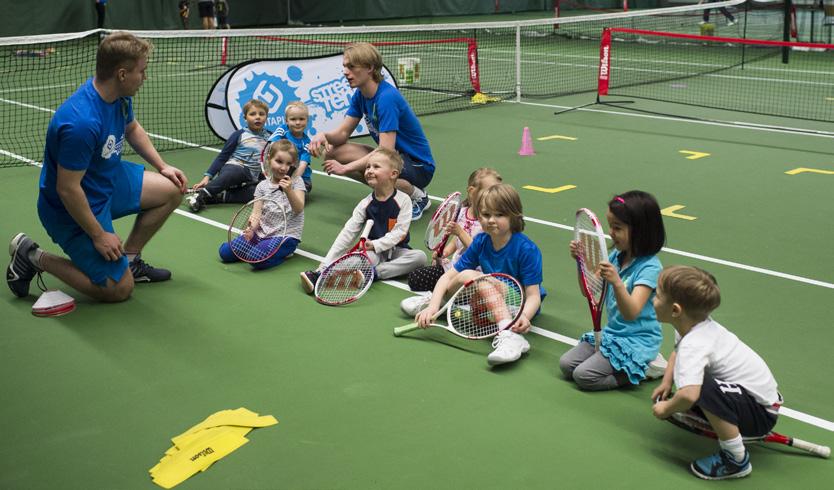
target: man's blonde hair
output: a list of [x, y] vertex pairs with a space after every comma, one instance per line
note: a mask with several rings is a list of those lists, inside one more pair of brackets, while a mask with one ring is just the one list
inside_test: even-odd
[[96, 57], [96, 78], [101, 81], [106, 81], [112, 79], [121, 67], [131, 71], [140, 60], [149, 58], [153, 45], [148, 41], [126, 32], [114, 32], [103, 39], [98, 49]]
[[402, 173], [403, 166], [404, 164], [402, 158], [398, 152], [384, 147], [377, 147], [370, 155], [369, 160], [371, 159], [383, 161], [393, 169], [397, 170], [398, 173]]
[[498, 213], [510, 218], [511, 231], [514, 233], [523, 231], [524, 227], [523, 209], [520, 197], [516, 190], [511, 185], [500, 183], [492, 186], [480, 192], [474, 211], [475, 216], [479, 218], [484, 211]]
[[702, 320], [708, 317], [712, 311], [719, 307], [721, 301], [720, 290], [714, 276], [708, 272], [699, 268], [688, 266], [677, 265], [665, 268], [660, 274], [658, 280], [658, 285], [662, 292], [663, 296], [671, 302], [680, 304], [687, 315], [696, 320]]
[[344, 54], [348, 61], [349, 65], [366, 67], [372, 69], [372, 78], [375, 82], [379, 83], [383, 81], [382, 70], [383, 63], [381, 54], [371, 43], [361, 42], [348, 45], [344, 50]]
[[301, 101], [293, 101], [288, 103], [285, 109], [285, 113], [284, 114], [286, 118], [291, 110], [295, 109], [303, 111], [305, 115], [309, 116], [309, 110], [307, 106]]

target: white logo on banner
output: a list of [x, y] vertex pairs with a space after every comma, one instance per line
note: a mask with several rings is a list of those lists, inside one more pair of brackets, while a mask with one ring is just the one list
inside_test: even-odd
[[[310, 135], [333, 130], [339, 126], [344, 118], [354, 91], [344, 77], [342, 65], [343, 54], [308, 60], [281, 60], [259, 61], [238, 66], [226, 82], [226, 108], [236, 128], [245, 127], [243, 105], [252, 98], [264, 101], [269, 107], [266, 125], [268, 130], [273, 131], [284, 122], [284, 114], [287, 104], [293, 101], [303, 101], [308, 107], [310, 115], [308, 129]], [[352, 136], [367, 135], [369, 130], [362, 120]], [[396, 86], [389, 72], [384, 67], [383, 74], [386, 82]]]

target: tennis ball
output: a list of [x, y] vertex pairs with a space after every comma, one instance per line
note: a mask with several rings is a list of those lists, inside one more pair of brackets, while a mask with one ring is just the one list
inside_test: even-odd
[[455, 318], [460, 318], [462, 316], [462, 312], [460, 310], [456, 310], [454, 314]]

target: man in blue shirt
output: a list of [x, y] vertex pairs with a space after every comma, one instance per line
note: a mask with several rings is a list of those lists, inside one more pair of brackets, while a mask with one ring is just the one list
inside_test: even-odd
[[[104, 39], [98, 49], [95, 76], [87, 81], [59, 107], [49, 124], [39, 187], [38, 212], [41, 222], [52, 240], [60, 246], [70, 260], [45, 252], [23, 232], [15, 236], [10, 245], [12, 260], [7, 269], [7, 283], [17, 297], [27, 297], [31, 280], [42, 271], [49, 272], [77, 290], [101, 301], [121, 301], [128, 298], [136, 282], [154, 282], [168, 280], [171, 275], [168, 270], [151, 267], [141, 259], [140, 251], [179, 204], [188, 183], [181, 170], [166, 164], [154, 147], [142, 126], [134, 119], [132, 99], [143, 83], [151, 44], [128, 33], [113, 33]], [[124, 243], [114, 232], [112, 220], [129, 214], [138, 214], [133, 228]], [[157, 169], [158, 173], [145, 171], [144, 166], [121, 160], [125, 140], [145, 160]]]
[[348, 143], [349, 138], [363, 117], [373, 139], [380, 146], [399, 152], [405, 164], [395, 187], [411, 196], [413, 203], [412, 220], [418, 220], [430, 202], [424, 190], [434, 176], [435, 164], [428, 141], [415, 114], [398, 90], [391, 84], [383, 83], [381, 54], [370, 43], [356, 43], [347, 47], [344, 53], [343, 72], [351, 88], [356, 88], [344, 121], [335, 131], [315, 134], [310, 144], [310, 152], [317, 157], [326, 152], [327, 158], [323, 165], [328, 173], [347, 176], [355, 180], [364, 182], [364, 173], [368, 156], [375, 148], [362, 144]]

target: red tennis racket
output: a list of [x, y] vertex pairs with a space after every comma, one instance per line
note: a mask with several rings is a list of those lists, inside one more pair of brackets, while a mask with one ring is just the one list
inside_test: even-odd
[[374, 276], [374, 267], [365, 247], [368, 235], [373, 224], [373, 220], [367, 220], [358, 242], [344, 255], [331, 262], [322, 272], [315, 285], [314, 294], [317, 301], [322, 304], [334, 306], [347, 304], [355, 301], [362, 297], [371, 286]]
[[[480, 339], [492, 337], [515, 323], [521, 315], [525, 300], [524, 291], [517, 279], [505, 274], [493, 273], [477, 277], [461, 286], [440, 310], [434, 316], [430, 325], [443, 328], [459, 336], [469, 339]], [[418, 329], [417, 323], [411, 323], [394, 329], [394, 335], [399, 336]], [[446, 311], [446, 324], [434, 322]]]
[[576, 222], [574, 230], [574, 240], [577, 244], [577, 265], [580, 290], [587, 299], [592, 318], [595, 341], [595, 350], [599, 351], [601, 332], [601, 318], [607, 289], [607, 285], [599, 269], [599, 264], [607, 261], [605, 237], [600, 222], [592, 211], [586, 208], [581, 208], [576, 213]]
[[[816, 444], [774, 432], [769, 432], [768, 434], [758, 437], [744, 437], [744, 442], [763, 442], [780, 444], [793, 447], [823, 458], [829, 458], [830, 454], [830, 448], [826, 446]], [[674, 425], [699, 435], [717, 439], [717, 436], [707, 420], [704, 419], [692, 412], [677, 412], [670, 416], [667, 420]]]
[[457, 220], [461, 207], [461, 192], [453, 192], [444, 199], [433, 215], [428, 224], [425, 237], [425, 242], [428, 249], [434, 252], [434, 255], [440, 259], [444, 248], [450, 236], [446, 229], [448, 224]]

